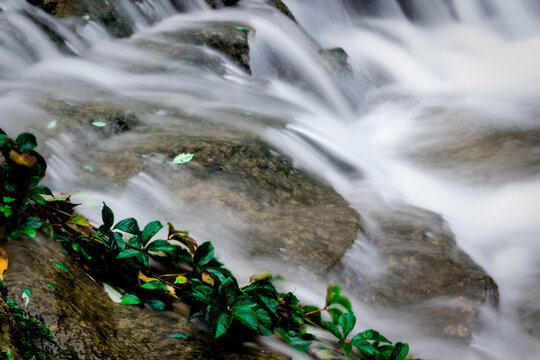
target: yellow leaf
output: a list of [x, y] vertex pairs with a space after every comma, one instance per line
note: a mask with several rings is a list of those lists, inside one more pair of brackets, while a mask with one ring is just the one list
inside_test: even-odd
[[271, 273], [267, 272], [263, 272], [251, 276], [250, 279], [251, 282], [255, 281], [268, 280], [272, 280], [273, 277]]
[[166, 284], [166, 286], [168, 290], [168, 294], [176, 298], [177, 298], [174, 287], [168, 284]]
[[7, 254], [0, 246], [0, 280], [3, 280], [3, 275], [4, 271], [8, 268], [8, 263], [9, 263]]
[[176, 284], [180, 283], [178, 284], [184, 284], [188, 282], [188, 279], [184, 276], [181, 275], [177, 276], [174, 283]]
[[212, 276], [207, 272], [203, 272], [202, 275], [202, 280], [207, 283], [213, 286], [215, 283], [215, 282]]
[[73, 223], [84, 227], [91, 228], [92, 228], [92, 226], [84, 216], [80, 215], [74, 215], [66, 222], [71, 223]]
[[20, 153], [14, 150], [11, 150], [9, 154], [10, 159], [21, 166], [30, 167], [34, 166], [37, 162], [37, 158], [29, 154], [24, 153]]
[[142, 272], [139, 272], [138, 277], [141, 281], [145, 283], [153, 281], [160, 281], [160, 282], [162, 281], [157, 278], [154, 278], [145, 276]]

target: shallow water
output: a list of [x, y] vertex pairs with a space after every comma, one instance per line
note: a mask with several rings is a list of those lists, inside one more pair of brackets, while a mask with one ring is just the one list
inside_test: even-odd
[[[239, 127], [264, 137], [295, 161], [295, 165], [328, 182], [363, 216], [364, 210], [404, 203], [441, 213], [455, 234], [458, 245], [490, 274], [500, 287], [501, 303], [498, 311], [487, 309], [469, 347], [428, 336], [414, 326], [414, 315], [374, 310], [358, 303], [359, 328], [372, 327], [410, 343], [415, 355], [427, 359], [534, 359], [540, 348], [538, 323], [519, 316], [525, 308], [539, 310], [540, 200], [540, 107], [537, 100], [540, 95], [540, 8], [535, 1], [410, 1], [405, 8], [393, 0], [364, 3], [352, 1], [286, 1], [301, 27], [261, 1], [244, 1], [241, 7], [211, 11], [202, 1], [194, 2], [188, 13], [175, 14], [167, 1], [144, 1], [137, 7], [123, 0], [124, 10], [137, 29], [131, 40], [112, 40], [96, 22], [79, 20], [60, 22], [17, 1], [0, 0], [0, 126], [10, 133], [67, 126], [64, 119], [52, 117], [49, 105], [55, 99], [66, 103], [123, 106], [136, 113], [144, 123], [159, 124], [173, 131], [177, 125], [175, 112]], [[155, 173], [139, 173], [110, 190], [81, 168], [98, 139], [95, 134], [82, 134], [65, 129], [51, 138], [42, 137], [49, 159], [48, 184], [55, 190], [85, 189], [88, 193], [75, 196], [86, 204], [82, 211], [96, 219], [103, 199], [116, 210], [119, 218], [133, 216], [144, 220], [165, 219], [187, 226], [199, 240], [220, 239], [217, 245], [220, 258], [234, 270], [246, 274], [260, 271], [263, 267], [294, 275], [298, 295], [312, 302], [321, 302], [325, 284], [306, 284], [309, 274], [272, 260], [254, 261], [242, 251], [241, 230], [255, 226], [239, 214], [192, 200], [190, 182], [174, 187], [158, 174], [167, 170], [159, 158], [143, 159]], [[210, 21], [232, 21], [245, 24], [256, 30], [249, 36], [251, 77], [227, 58], [220, 67], [206, 67], [172, 58], [142, 45], [145, 41], [171, 46], [167, 33]], [[360, 238], [344, 258], [349, 267], [367, 276], [374, 276], [385, 265], [378, 263], [377, 251]], [[341, 47], [349, 54], [350, 72], [336, 77], [326, 70], [310, 36], [324, 48]], [[29, 16], [42, 18], [67, 40], [70, 55], [60, 52]], [[120, 151], [145, 140], [139, 133], [121, 137], [124, 143], [108, 144], [108, 151]], [[274, 63], [286, 64], [294, 80], [274, 75]], [[212, 192], [213, 182], [198, 185], [197, 190]], [[208, 57], [220, 56], [208, 49]], [[536, 338], [526, 330], [536, 329]]]

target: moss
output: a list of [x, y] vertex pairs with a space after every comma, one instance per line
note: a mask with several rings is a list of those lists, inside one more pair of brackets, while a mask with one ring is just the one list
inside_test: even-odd
[[[40, 319], [31, 316], [14, 301], [7, 300], [7, 286], [2, 280], [0, 283], [0, 328], [2, 331], [2, 335], [6, 336], [14, 352], [18, 354], [25, 359], [29, 359], [44, 360], [50, 358], [50, 346], [54, 343], [54, 339], [51, 329]], [[9, 359], [13, 359], [10, 350], [4, 349], [0, 354], [0, 360]], [[5, 346], [6, 338], [2, 336], [2, 345]]]

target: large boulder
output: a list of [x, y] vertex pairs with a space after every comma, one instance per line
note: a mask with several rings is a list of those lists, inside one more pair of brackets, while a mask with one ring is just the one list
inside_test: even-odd
[[475, 327], [482, 306], [497, 306], [499, 298], [498, 288], [493, 279], [465, 253], [457, 247], [453, 234], [439, 215], [419, 208], [407, 206], [391, 207], [387, 206], [374, 210], [366, 209], [365, 216], [370, 219], [369, 224], [364, 224], [365, 244], [372, 244], [376, 247], [378, 263], [384, 270], [366, 276], [365, 269], [359, 269], [358, 264], [365, 264], [365, 259], [349, 259], [345, 264], [344, 273], [351, 275], [347, 277], [347, 285], [356, 295], [367, 303], [388, 308], [398, 308], [411, 314], [409, 321], [428, 331], [429, 333], [469, 340]]

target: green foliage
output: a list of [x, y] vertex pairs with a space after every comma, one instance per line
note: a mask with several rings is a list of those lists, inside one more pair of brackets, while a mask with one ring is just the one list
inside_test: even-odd
[[[17, 303], [7, 300], [7, 288], [4, 282], [0, 282], [2, 289], [0, 292], [2, 299], [1, 303], [5, 304], [0, 309], [0, 328], [7, 331], [11, 334], [12, 344], [24, 359], [36, 359], [43, 360], [47, 359], [47, 355], [44, 351], [48, 345], [54, 345], [54, 340], [53, 333], [42, 320], [28, 315]], [[0, 354], [0, 359], [13, 359], [9, 350], [3, 350]], [[32, 292], [28, 289], [24, 289], [23, 294], [30, 296]]]
[[[354, 359], [401, 360], [406, 359], [409, 349], [407, 344], [391, 342], [375, 330], [367, 330], [350, 337], [357, 321], [349, 299], [342, 295], [340, 286], [329, 286], [324, 307], [302, 306], [292, 292], [282, 293], [273, 286], [271, 273], [263, 273], [252, 276], [248, 284], [241, 286], [231, 272], [216, 259], [214, 246], [209, 241], [199, 245], [186, 231], [177, 230], [169, 222], [167, 239], [153, 239], [164, 226], [158, 221], [151, 221], [142, 230], [135, 218], [122, 219], [116, 223], [113, 211], [104, 203], [102, 210], [102, 225], [95, 229], [83, 216], [73, 214], [74, 205], [67, 199], [44, 199], [42, 195], [52, 195], [49, 189], [37, 185], [45, 174], [46, 164], [42, 157], [34, 151], [37, 143], [33, 135], [25, 133], [12, 140], [0, 130], [0, 150], [5, 160], [0, 166], [0, 227], [5, 227], [13, 236], [21, 234], [34, 237], [37, 229], [44, 228], [55, 237], [95, 275], [128, 291], [117, 300], [124, 305], [148, 305], [156, 311], [166, 310], [175, 298], [191, 306], [189, 320], [198, 319], [206, 323], [210, 332], [216, 339], [232, 334], [268, 336], [276, 335], [296, 349], [323, 359], [331, 359], [334, 350], [327, 348], [320, 341], [313, 347], [316, 337], [308, 332], [311, 326], [326, 330], [336, 338], [339, 351]], [[50, 331], [35, 320], [26, 319], [24, 324], [34, 323], [32, 330], [44, 339], [51, 339]], [[59, 262], [53, 262], [59, 269], [68, 274], [71, 270]], [[185, 339], [184, 334], [172, 334], [172, 339]], [[153, 268], [151, 260], [161, 263], [159, 268]], [[18, 311], [15, 303], [10, 303], [14, 311]], [[54, 290], [56, 286], [51, 283], [50, 288]]]
[[37, 185], [45, 175], [46, 167], [46, 162], [35, 150], [37, 143], [35, 136], [29, 133], [22, 133], [15, 140], [7, 136], [4, 131], [0, 129], [0, 228], [3, 228], [9, 237], [28, 236], [32, 238], [36, 236], [36, 230], [42, 227], [43, 221], [27, 214], [35, 212], [36, 208], [47, 204], [42, 195], [53, 195], [47, 187]]

